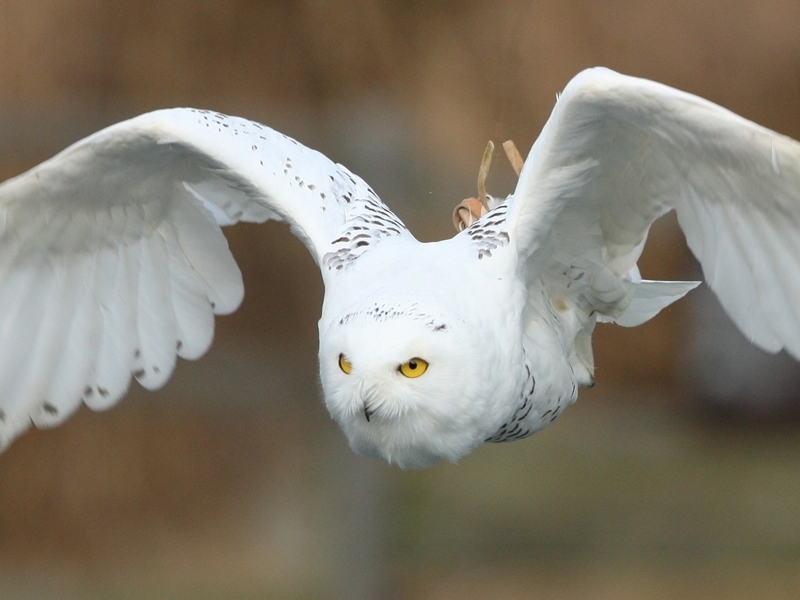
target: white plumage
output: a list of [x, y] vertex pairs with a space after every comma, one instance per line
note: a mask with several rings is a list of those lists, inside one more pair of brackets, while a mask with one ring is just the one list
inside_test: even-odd
[[284, 135], [250, 121], [193, 109], [158, 110], [100, 131], [0, 187], [0, 449], [31, 424], [53, 427], [84, 402], [93, 409], [106, 409], [126, 393], [132, 376], [150, 390], [165, 384], [178, 356], [195, 360], [207, 350], [213, 335], [213, 315], [233, 312], [242, 300], [243, 281], [219, 227], [242, 221], [284, 220], [320, 265], [326, 292], [320, 322], [320, 369], [326, 405], [356, 451], [407, 467], [423, 467], [439, 460], [456, 460], [483, 442], [520, 439], [549, 424], [593, 377], [591, 334], [598, 319], [630, 326], [642, 323], [697, 284], [642, 281], [636, 265], [652, 222], [673, 208], [710, 285], [731, 317], [754, 343], [772, 352], [785, 348], [800, 359], [800, 145], [690, 94], [600, 68], [579, 73], [568, 85], [525, 162], [515, 193], [452, 240], [420, 244], [359, 177]]

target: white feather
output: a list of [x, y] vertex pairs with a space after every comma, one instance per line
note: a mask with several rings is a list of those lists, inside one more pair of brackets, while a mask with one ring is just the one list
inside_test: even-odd
[[130, 367], [136, 339], [135, 328], [135, 318], [127, 295], [130, 290], [124, 265], [116, 248], [104, 248], [98, 254], [98, 261], [93, 289], [100, 328], [100, 335], [97, 358], [94, 371], [94, 380], [89, 385], [95, 392], [86, 399], [86, 405], [95, 410], [102, 410], [111, 406], [126, 393], [130, 383], [131, 373]]
[[180, 357], [187, 359], [197, 359], [205, 353], [212, 341], [214, 329], [214, 314], [204, 282], [200, 275], [193, 267], [179, 245], [174, 223], [170, 223], [171, 231], [164, 236], [168, 245], [169, 267], [171, 282], [171, 296], [176, 322], [176, 348]]
[[243, 298], [244, 290], [241, 273], [229, 250], [227, 242], [219, 227], [204, 216], [203, 206], [194, 206], [193, 210], [186, 208], [172, 212], [170, 221], [174, 226], [173, 230], [164, 232], [164, 236], [175, 235], [178, 249], [185, 257], [188, 263], [205, 286], [205, 292], [216, 314], [229, 314], [237, 309]]
[[142, 368], [145, 374], [136, 378], [146, 389], [158, 389], [165, 383], [171, 374], [175, 364], [177, 331], [172, 306], [168, 265], [169, 261], [164, 241], [158, 231], [140, 243], [141, 258], [139, 275], [137, 325]]

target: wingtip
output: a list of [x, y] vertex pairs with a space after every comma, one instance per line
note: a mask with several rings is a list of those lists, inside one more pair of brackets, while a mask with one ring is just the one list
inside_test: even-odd
[[559, 97], [567, 95], [571, 92], [579, 89], [586, 91], [607, 87], [610, 81], [615, 80], [628, 79], [628, 77], [606, 67], [598, 66], [585, 69], [576, 74], [569, 82]]

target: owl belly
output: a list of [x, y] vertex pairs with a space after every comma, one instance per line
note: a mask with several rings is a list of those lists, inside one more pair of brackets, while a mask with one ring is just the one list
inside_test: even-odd
[[484, 441], [494, 443], [514, 441], [526, 438], [554, 421], [568, 405], [573, 403], [577, 397], [577, 384], [569, 364], [565, 361], [554, 371], [561, 372], [562, 377], [553, 377], [556, 373], [551, 369], [541, 369], [538, 379], [535, 369], [535, 365], [529, 360], [526, 350], [522, 367], [523, 373], [523, 383], [516, 407], [511, 415], [496, 432]]

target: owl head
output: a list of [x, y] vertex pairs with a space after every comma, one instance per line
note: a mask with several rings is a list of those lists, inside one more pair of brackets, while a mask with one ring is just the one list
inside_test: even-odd
[[472, 450], [489, 436], [493, 425], [488, 408], [496, 391], [487, 388], [492, 360], [478, 353], [480, 346], [475, 337], [481, 334], [457, 316], [443, 312], [423, 309], [418, 303], [386, 303], [376, 302], [331, 320], [320, 333], [320, 372], [325, 401], [329, 412], [345, 433], [353, 450], [368, 457], [378, 458], [405, 468], [423, 468], [442, 460], [454, 461]]

